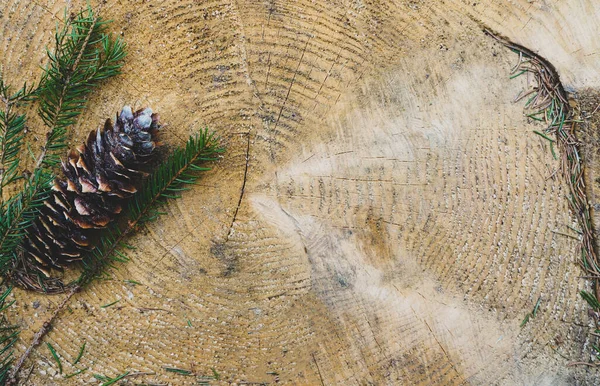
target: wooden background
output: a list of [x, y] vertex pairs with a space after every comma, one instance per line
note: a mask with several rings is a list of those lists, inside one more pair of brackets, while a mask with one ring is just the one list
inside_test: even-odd
[[[559, 233], [572, 233], [566, 225], [576, 226], [565, 199], [566, 185], [553, 174], [558, 166], [544, 140], [531, 132], [542, 127], [527, 121], [515, 96], [528, 85], [526, 78], [507, 79], [517, 56], [480, 32], [478, 20], [547, 58], [556, 66], [568, 90], [587, 95], [590, 115], [597, 97], [600, 39], [599, 12], [596, 0], [400, 1], [195, 1], [190, 0], [104, 1], [101, 13], [114, 21], [110, 29], [127, 40], [129, 51], [123, 75], [106, 83], [95, 94], [71, 137], [73, 145], [126, 104], [151, 107], [162, 116], [165, 146], [174, 147], [205, 125], [221, 134], [228, 152], [198, 186], [167, 207], [169, 213], [130, 240], [137, 248], [112, 276], [77, 295], [47, 338], [60, 354], [67, 374], [84, 340], [88, 348], [78, 368], [90, 367], [84, 374], [64, 380], [44, 345], [32, 355], [30, 385], [93, 383], [92, 373], [114, 376], [129, 370], [155, 373], [128, 379], [130, 383], [194, 384], [195, 379], [165, 371], [165, 366], [192, 370], [200, 375], [220, 374], [219, 384], [255, 382], [308, 385], [443, 385], [460, 384], [539, 385], [598, 384], [600, 377], [594, 368], [566, 366], [571, 360], [591, 360], [590, 319], [577, 291], [589, 289], [576, 262], [579, 242]], [[80, 10], [83, 1], [5, 0], [0, 3], [0, 62], [13, 85], [38, 78], [57, 22], [68, 12]], [[23, 327], [17, 355], [62, 298], [17, 292], [12, 318]], [[523, 328], [518, 326], [540, 297], [540, 313]], [[31, 138], [43, 138], [43, 128], [32, 119]], [[597, 137], [592, 126], [586, 126], [592, 139]], [[597, 151], [589, 140], [589, 155]], [[100, 308], [118, 299], [116, 306]]]

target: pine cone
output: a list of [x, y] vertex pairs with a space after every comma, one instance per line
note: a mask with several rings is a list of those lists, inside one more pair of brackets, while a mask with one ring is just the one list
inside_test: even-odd
[[124, 201], [136, 192], [135, 184], [145, 173], [140, 170], [150, 159], [154, 153], [159, 128], [158, 115], [148, 108], [133, 113], [129, 106], [125, 106], [117, 117], [114, 126], [108, 118], [103, 128], [90, 132], [86, 142], [68, 154], [67, 160], [61, 164], [65, 179], [55, 179], [50, 197], [45, 201], [38, 218], [29, 230], [24, 246], [24, 267], [17, 267], [14, 275], [17, 281], [29, 288], [38, 286], [32, 284], [32, 273], [38, 277], [40, 272], [47, 278], [51, 277], [51, 269], [61, 269], [70, 263], [81, 259], [82, 253], [91, 249], [94, 230], [104, 228], [121, 212]]

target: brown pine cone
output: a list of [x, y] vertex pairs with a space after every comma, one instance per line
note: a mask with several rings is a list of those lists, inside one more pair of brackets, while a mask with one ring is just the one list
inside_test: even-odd
[[24, 246], [24, 269], [16, 268], [16, 281], [30, 288], [32, 272], [36, 276], [42, 274], [46, 277], [51, 277], [51, 269], [61, 269], [70, 263], [81, 259], [82, 252], [89, 250], [93, 247], [91, 238], [94, 230], [105, 227], [121, 212], [124, 201], [136, 192], [136, 183], [140, 176], [146, 174], [139, 169], [149, 161], [157, 144], [157, 136], [159, 128], [158, 117], [150, 108], [142, 109], [134, 113], [129, 106], [125, 106], [117, 116], [114, 126], [109, 118], [103, 128], [90, 133], [86, 142], [68, 154], [67, 160], [62, 163], [64, 178], [55, 180], [50, 197], [45, 201], [38, 218], [29, 230]]

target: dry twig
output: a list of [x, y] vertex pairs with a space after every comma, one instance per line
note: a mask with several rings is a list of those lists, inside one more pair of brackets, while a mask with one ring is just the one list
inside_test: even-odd
[[42, 326], [34, 336], [31, 343], [12, 368], [6, 385], [10, 386], [18, 384], [18, 375], [26, 360], [34, 349], [40, 344], [47, 333], [51, 330], [53, 323], [62, 310], [65, 308], [69, 301], [78, 290], [81, 287], [73, 287], [67, 295], [62, 301], [54, 310], [51, 316], [44, 322]]

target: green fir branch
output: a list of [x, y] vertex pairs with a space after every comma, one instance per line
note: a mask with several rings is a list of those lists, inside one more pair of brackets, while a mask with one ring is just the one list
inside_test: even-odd
[[3, 111], [0, 111], [0, 205], [3, 201], [3, 188], [15, 181], [19, 178], [19, 172], [20, 154], [24, 136], [25, 120], [25, 115], [20, 115], [13, 112], [11, 105], [7, 105]]
[[50, 129], [40, 155], [36, 157], [35, 169], [26, 180], [22, 191], [5, 202], [0, 201], [0, 273], [6, 273], [19, 257], [19, 247], [28, 227], [32, 225], [44, 200], [48, 197], [54, 176], [52, 169], [60, 163], [59, 152], [66, 148], [67, 128], [74, 124], [85, 107], [86, 99], [94, 88], [103, 80], [119, 74], [125, 54], [125, 44], [120, 38], [112, 39], [106, 32], [106, 26], [109, 22], [94, 14], [93, 9], [89, 7], [72, 18], [65, 17], [65, 25], [55, 33], [55, 46], [52, 51], [48, 50], [49, 63], [37, 88], [29, 89], [25, 86], [9, 98], [9, 88], [2, 84], [6, 108], [0, 119], [4, 118], [4, 124], [0, 121], [1, 149], [0, 168], [4, 169], [2, 183], [8, 184], [18, 178], [18, 157], [23, 142], [22, 133], [26, 117], [12, 113], [9, 107], [18, 102], [35, 98], [39, 104], [38, 112], [46, 126]]
[[18, 257], [19, 251], [18, 249], [27, 230], [33, 223], [37, 216], [39, 208], [43, 205], [43, 201], [47, 198], [50, 191], [50, 185], [54, 176], [43, 169], [36, 169], [29, 180], [27, 180], [22, 191], [5, 202], [3, 206], [0, 208], [2, 215], [0, 219], [0, 273], [6, 273]]
[[55, 50], [48, 51], [49, 63], [44, 72], [38, 94], [40, 116], [50, 131], [47, 135], [46, 142], [37, 160], [36, 166], [56, 167], [60, 161], [57, 152], [66, 148], [67, 128], [75, 123], [77, 118], [83, 111], [87, 97], [100, 81], [119, 74], [122, 66], [122, 60], [126, 54], [124, 41], [119, 38], [114, 40], [106, 32], [106, 26], [109, 22], [94, 14], [92, 8], [88, 7], [66, 23], [55, 35]]
[[34, 90], [28, 89], [26, 84], [15, 93], [11, 93], [11, 87], [5, 83], [0, 73], [0, 98], [4, 104], [4, 108], [0, 110], [0, 272], [5, 272], [8, 265], [16, 255], [16, 250], [19, 244], [25, 228], [30, 225], [30, 221], [39, 205], [35, 205], [33, 198], [38, 190], [32, 188], [32, 181], [39, 187], [45, 186], [42, 180], [44, 171], [38, 170], [26, 184], [21, 192], [6, 201], [4, 199], [4, 187], [21, 178], [19, 167], [20, 163], [20, 155], [24, 141], [26, 116], [14, 112], [14, 107], [23, 102], [31, 100]]
[[33, 89], [28, 89], [26, 84], [16, 92], [12, 93], [10, 86], [5, 83], [1, 71], [0, 74], [0, 100], [4, 103], [4, 108], [0, 109], [0, 207], [2, 207], [4, 200], [4, 187], [21, 178], [19, 167], [20, 161], [20, 155], [24, 141], [26, 116], [23, 114], [19, 114], [14, 111], [15, 107], [20, 104], [31, 100], [35, 90]]
[[211, 170], [203, 165], [208, 162], [217, 160], [218, 155], [225, 150], [220, 147], [218, 137], [204, 129], [197, 135], [190, 137], [185, 147], [177, 150], [144, 182], [144, 186], [133, 198], [129, 205], [127, 213], [127, 226], [122, 230], [118, 225], [114, 225], [106, 231], [100, 241], [100, 245], [83, 258], [84, 271], [77, 283], [81, 286], [87, 284], [115, 262], [124, 261], [126, 257], [121, 250], [128, 249], [128, 245], [124, 243], [125, 238], [140, 225], [154, 220], [162, 214], [159, 210], [160, 206], [168, 200], [180, 197], [181, 192], [189, 189], [188, 185], [196, 183], [202, 172]]

